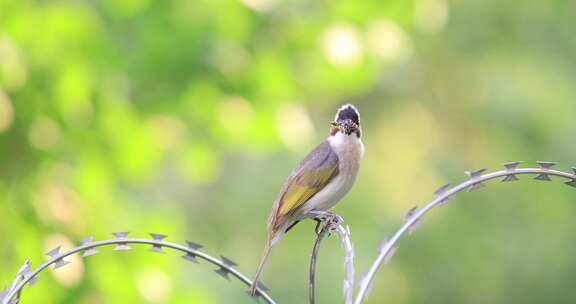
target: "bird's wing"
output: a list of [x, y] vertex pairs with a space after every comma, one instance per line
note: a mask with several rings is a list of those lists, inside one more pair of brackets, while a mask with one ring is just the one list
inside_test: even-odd
[[292, 214], [297, 210], [312, 197], [324, 188], [334, 177], [338, 175], [338, 166], [339, 162], [338, 157], [331, 147], [328, 141], [324, 141], [304, 159], [289, 177], [283, 187], [276, 202], [270, 219], [270, 223], [272, 230], [278, 229], [284, 222], [286, 216]]

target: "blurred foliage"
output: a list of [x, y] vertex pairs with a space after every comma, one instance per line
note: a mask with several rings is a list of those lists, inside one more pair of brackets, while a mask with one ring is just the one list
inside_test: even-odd
[[[119, 230], [165, 233], [174, 243], [188, 239], [204, 244], [208, 253], [232, 256], [243, 272], [252, 275], [263, 244], [265, 220], [282, 181], [301, 157], [325, 137], [333, 112], [343, 102], [354, 102], [362, 113], [367, 154], [356, 186], [336, 209], [351, 226], [357, 253], [357, 272], [362, 272], [376, 255], [377, 244], [402, 222], [405, 211], [430, 198], [433, 190], [447, 181], [458, 181], [463, 170], [496, 166], [509, 160], [553, 160], [574, 165], [576, 101], [576, 2], [565, 0], [537, 1], [412, 0], [408, 1], [302, 0], [116, 0], [94, 1], [0, 0], [0, 241], [0, 283], [7, 284], [28, 256], [36, 267], [46, 258], [42, 255], [58, 243], [67, 248], [87, 234], [102, 239]], [[528, 181], [494, 186], [456, 198], [449, 207], [437, 210], [413, 236], [403, 241], [394, 261], [379, 273], [369, 303], [573, 303], [576, 299], [571, 283], [576, 279], [576, 245], [574, 192], [558, 183]], [[36, 287], [24, 293], [25, 303], [251, 303], [238, 282], [225, 283], [206, 266], [186, 264], [181, 259], [142, 252], [100, 254], [56, 272], [45, 273]], [[313, 239], [313, 223], [302, 223], [293, 230], [273, 252], [263, 278], [279, 303], [303, 303], [306, 299], [307, 262]], [[319, 302], [341, 303], [342, 254], [336, 241], [327, 241], [319, 263]]]

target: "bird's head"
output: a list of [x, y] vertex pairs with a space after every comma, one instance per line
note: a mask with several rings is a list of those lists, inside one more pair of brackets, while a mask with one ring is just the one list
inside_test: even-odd
[[335, 120], [331, 123], [330, 134], [333, 136], [340, 132], [343, 134], [350, 136], [352, 134], [358, 137], [362, 136], [361, 135], [360, 120], [360, 115], [358, 111], [352, 104], [347, 104], [339, 108], [335, 116]]

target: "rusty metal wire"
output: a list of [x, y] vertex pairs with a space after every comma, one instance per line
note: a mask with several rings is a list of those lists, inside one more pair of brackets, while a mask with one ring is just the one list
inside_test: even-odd
[[409, 211], [405, 221], [397, 231], [387, 241], [383, 242], [379, 249], [379, 253], [366, 275], [360, 279], [358, 292], [355, 297], [354, 304], [359, 304], [365, 299], [375, 275], [376, 271], [392, 257], [397, 248], [396, 244], [403, 235], [413, 230], [414, 226], [418, 224], [423, 216], [436, 207], [444, 204], [454, 195], [464, 190], [471, 191], [481, 188], [485, 186], [484, 182], [495, 179], [501, 178], [500, 182], [510, 182], [519, 180], [518, 175], [535, 175], [533, 179], [541, 181], [551, 181], [550, 176], [554, 176], [565, 178], [564, 184], [572, 187], [576, 187], [576, 168], [572, 167], [573, 174], [551, 169], [556, 163], [545, 161], [538, 161], [539, 168], [518, 168], [520, 162], [511, 162], [504, 164], [505, 169], [500, 171], [484, 174], [485, 169], [465, 172], [469, 179], [451, 188], [448, 184], [441, 187], [435, 192], [436, 197], [419, 210], [413, 209]]
[[[81, 245], [73, 248], [68, 251], [61, 253], [60, 246], [53, 249], [45, 254], [49, 256], [48, 260], [32, 271], [28, 260], [20, 269], [10, 287], [0, 295], [0, 304], [16, 304], [20, 302], [20, 294], [24, 286], [32, 287], [37, 282], [39, 274], [44, 270], [53, 265], [54, 270], [64, 267], [70, 263], [64, 259], [70, 255], [82, 253], [80, 255], [84, 258], [100, 253], [95, 248], [106, 246], [115, 245], [113, 250], [118, 251], [132, 250], [130, 244], [137, 244], [152, 245], [149, 251], [159, 253], [165, 253], [163, 249], [167, 248], [178, 251], [183, 252], [182, 258], [193, 263], [199, 263], [198, 258], [219, 267], [213, 271], [228, 281], [231, 276], [236, 278], [245, 285], [250, 286], [252, 282], [248, 277], [244, 275], [234, 268], [237, 264], [222, 255], [219, 259], [200, 251], [203, 246], [190, 241], [186, 241], [186, 245], [183, 245], [162, 241], [167, 236], [159, 234], [151, 233], [152, 239], [132, 238], [128, 238], [128, 232], [116, 232], [113, 239], [93, 242], [93, 237], [88, 237], [81, 240]], [[253, 297], [256, 302], [262, 299], [267, 303], [272, 304], [276, 302], [267, 294], [268, 288], [258, 283], [257, 294]]]

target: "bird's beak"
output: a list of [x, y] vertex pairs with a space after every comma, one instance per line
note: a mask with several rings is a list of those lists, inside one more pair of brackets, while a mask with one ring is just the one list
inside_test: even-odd
[[348, 135], [352, 134], [356, 129], [357, 127], [355, 123], [351, 120], [347, 119], [342, 123], [342, 127], [345, 134]]
[[347, 119], [347, 120], [336, 122], [332, 122], [331, 124], [332, 126], [337, 128], [343, 133], [347, 135], [349, 135], [356, 131], [359, 127], [351, 120]]

